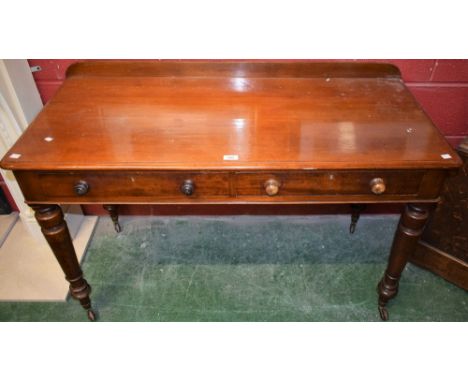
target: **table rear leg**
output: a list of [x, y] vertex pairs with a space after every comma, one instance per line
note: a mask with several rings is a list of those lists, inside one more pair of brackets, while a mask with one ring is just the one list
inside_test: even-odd
[[73, 298], [78, 300], [87, 313], [89, 320], [93, 321], [97, 318], [91, 307], [90, 295], [91, 291], [91, 287], [83, 277], [83, 274], [76, 255], [68, 228], [61, 208], [57, 205], [31, 205], [35, 212], [36, 219], [41, 227], [42, 231], [62, 269], [65, 274], [67, 280], [70, 284], [70, 291]]
[[428, 205], [410, 203], [406, 205], [405, 209], [400, 219], [391, 250], [387, 268], [383, 277], [378, 285], [378, 291], [379, 295], [378, 306], [379, 312], [382, 320], [388, 320], [388, 312], [385, 306], [389, 300], [393, 298], [397, 295], [400, 276], [409, 259], [410, 255], [415, 251], [419, 238], [421, 235], [429, 215]]
[[350, 234], [354, 234], [355, 230], [361, 214], [366, 208], [366, 204], [351, 204], [351, 224], [350, 222], [349, 230]]
[[119, 221], [119, 216], [118, 205], [103, 205], [103, 208], [108, 211], [114, 225], [115, 231], [118, 233], [120, 233], [122, 229], [121, 228]]

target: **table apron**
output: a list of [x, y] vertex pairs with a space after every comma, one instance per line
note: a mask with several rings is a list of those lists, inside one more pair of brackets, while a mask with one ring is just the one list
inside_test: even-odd
[[[437, 200], [443, 180], [447, 174], [444, 170], [357, 170], [251, 171], [15, 171], [15, 175], [26, 199], [27, 203], [83, 204], [250, 204], [360, 203], [433, 202]], [[381, 194], [374, 193], [370, 184], [377, 179], [386, 186]], [[182, 189], [188, 181], [193, 188], [191, 194], [187, 196]], [[82, 195], [77, 194], [77, 184], [83, 184]], [[277, 186], [267, 191], [266, 186], [271, 183]], [[268, 192], [277, 192], [269, 196]]]

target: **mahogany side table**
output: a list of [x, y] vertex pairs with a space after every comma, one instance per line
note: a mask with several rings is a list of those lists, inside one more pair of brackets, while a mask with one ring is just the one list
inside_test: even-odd
[[145, 61], [137, 62], [99, 61], [79, 63], [70, 67], [63, 85], [2, 160], [1, 167], [13, 171], [27, 202], [34, 210], [42, 230], [70, 284], [71, 295], [80, 302], [91, 320], [95, 319], [90, 300], [91, 287], [84, 278], [59, 204], [103, 204], [118, 224], [117, 205], [136, 203], [171, 204], [192, 203], [215, 204], [296, 204], [317, 203], [326, 204], [407, 203], [396, 231], [386, 271], [378, 286], [378, 307], [382, 320], [388, 319], [387, 302], [397, 294], [400, 276], [417, 243], [428, 217], [430, 206], [438, 201], [440, 190], [446, 176], [461, 165], [461, 161], [406, 88], [396, 67], [378, 63], [319, 63], [284, 61], [241, 61]]

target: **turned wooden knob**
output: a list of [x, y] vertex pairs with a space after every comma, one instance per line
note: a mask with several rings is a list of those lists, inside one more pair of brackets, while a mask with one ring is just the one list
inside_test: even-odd
[[75, 193], [79, 196], [83, 196], [84, 195], [88, 192], [89, 188], [89, 186], [87, 182], [85, 181], [80, 181], [75, 184], [74, 189]]
[[187, 196], [191, 196], [194, 193], [195, 189], [195, 185], [193, 181], [191, 180], [185, 180], [181, 187], [181, 192]]
[[273, 196], [278, 194], [280, 186], [280, 184], [277, 180], [273, 179], [269, 179], [264, 183], [265, 190], [268, 196]]
[[379, 195], [385, 192], [386, 186], [384, 180], [381, 178], [375, 178], [370, 181], [371, 190], [374, 194]]

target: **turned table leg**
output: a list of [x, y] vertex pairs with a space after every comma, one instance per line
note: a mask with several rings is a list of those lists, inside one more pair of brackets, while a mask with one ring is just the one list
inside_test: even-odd
[[118, 234], [119, 233], [121, 232], [121, 228], [120, 224], [118, 220], [119, 218], [118, 209], [118, 205], [103, 205], [103, 208], [108, 211], [114, 225], [115, 230]]
[[36, 219], [41, 227], [42, 231], [62, 269], [65, 274], [67, 280], [70, 284], [70, 291], [73, 298], [78, 300], [84, 309], [86, 309], [88, 317], [92, 322], [96, 319], [95, 314], [91, 307], [90, 295], [91, 291], [91, 287], [83, 277], [82, 271], [78, 262], [69, 231], [61, 208], [57, 205], [31, 205], [35, 212]]
[[410, 256], [415, 250], [419, 239], [429, 216], [428, 206], [421, 204], [410, 204], [406, 205], [405, 209], [400, 219], [391, 250], [387, 268], [383, 277], [378, 285], [379, 298], [378, 303], [379, 312], [382, 320], [388, 320], [388, 312], [385, 306], [389, 300], [393, 298], [397, 295], [400, 276]]

